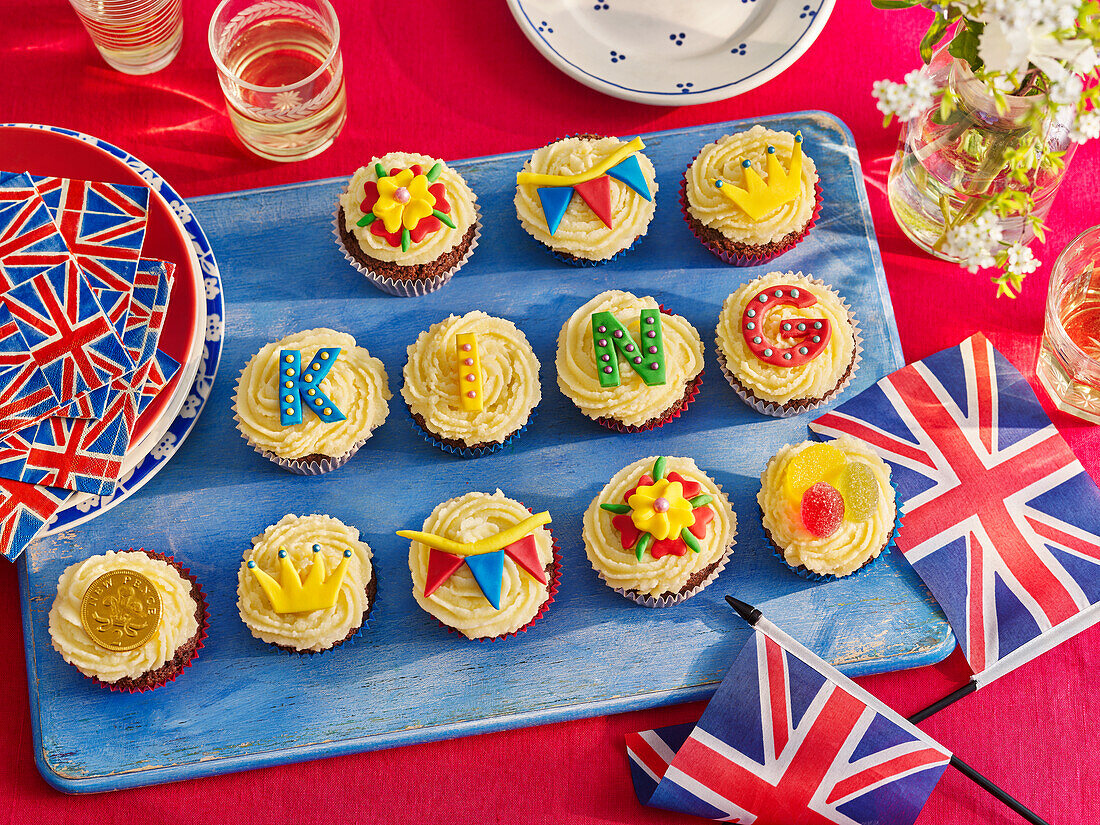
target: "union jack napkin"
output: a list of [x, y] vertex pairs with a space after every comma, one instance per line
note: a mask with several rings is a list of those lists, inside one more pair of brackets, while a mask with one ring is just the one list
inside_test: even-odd
[[711, 819], [761, 825], [912, 825], [949, 762], [952, 754], [773, 625], [764, 633], [759, 622], [697, 723], [645, 731], [625, 737], [635, 791], [643, 804]]
[[114, 378], [107, 386], [106, 403], [99, 420], [55, 415], [0, 439], [0, 478], [100, 495], [111, 495], [116, 488], [124, 457], [141, 410], [140, 404], [150, 373], [155, 370], [159, 379], [161, 370], [157, 360], [157, 347], [174, 275], [174, 264], [142, 259], [137, 267], [141, 278], [152, 277], [146, 310], [147, 322], [134, 337], [136, 348], [128, 351], [136, 366], [128, 375]]
[[979, 685], [1005, 674], [1100, 620], [1100, 492], [1054, 427], [1025, 378], [979, 332], [958, 345], [902, 368], [813, 422], [810, 429], [826, 439], [846, 434], [862, 439], [890, 464], [903, 502], [904, 524], [896, 544], [941, 605]]

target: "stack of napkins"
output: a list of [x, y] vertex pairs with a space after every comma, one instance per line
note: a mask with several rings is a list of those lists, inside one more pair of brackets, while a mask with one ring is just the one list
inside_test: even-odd
[[73, 492], [112, 496], [122, 474], [122, 461], [141, 413], [178, 371], [179, 364], [157, 348], [174, 277], [174, 264], [142, 257], [150, 192], [142, 187], [0, 172], [0, 554], [14, 560]]

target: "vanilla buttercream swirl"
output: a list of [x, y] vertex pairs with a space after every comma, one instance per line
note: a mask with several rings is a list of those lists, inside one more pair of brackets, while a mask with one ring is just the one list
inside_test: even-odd
[[[855, 345], [852, 322], [842, 299], [830, 288], [799, 272], [773, 272], [737, 288], [724, 302], [716, 332], [717, 344], [731, 373], [759, 399], [780, 404], [794, 400], [821, 398], [836, 387], [852, 362]], [[825, 349], [815, 358], [801, 366], [784, 367], [767, 363], [756, 356], [748, 346], [742, 330], [743, 314], [748, 304], [765, 288], [789, 284], [812, 294], [818, 302], [805, 308], [773, 304], [764, 317], [762, 335], [778, 347], [786, 347], [802, 343], [797, 339], [785, 337], [779, 326], [785, 321], [824, 317], [831, 324], [831, 334]]]
[[698, 333], [690, 323], [681, 316], [662, 313], [660, 317], [664, 346], [666, 380], [664, 384], [649, 386], [630, 366], [620, 359], [620, 386], [603, 388], [600, 383], [592, 331], [591, 315], [608, 310], [626, 327], [635, 341], [641, 341], [639, 326], [641, 309], [659, 309], [655, 298], [638, 296], [612, 289], [595, 296], [572, 314], [559, 332], [555, 365], [559, 388], [590, 418], [610, 417], [626, 425], [639, 425], [660, 416], [683, 398], [688, 385], [703, 369], [703, 346]]
[[412, 244], [407, 252], [403, 252], [401, 246], [392, 246], [386, 239], [371, 232], [371, 226], [358, 227], [358, 221], [365, 216], [360, 207], [365, 195], [364, 184], [379, 179], [374, 165], [380, 162], [386, 172], [396, 169], [406, 169], [419, 164], [425, 174], [439, 161], [429, 156], [412, 153], [393, 152], [372, 160], [356, 171], [339, 199], [343, 211], [346, 230], [356, 238], [363, 252], [371, 258], [404, 266], [428, 263], [436, 260], [458, 245], [477, 218], [475, 195], [461, 176], [444, 163], [436, 182], [443, 183], [451, 210], [449, 215], [455, 225], [454, 230], [444, 224], [438, 230], [428, 233], [417, 243]]
[[720, 487], [696, 465], [693, 459], [682, 457], [667, 457], [666, 473], [677, 472], [683, 479], [701, 484], [701, 494], [709, 494], [713, 500], [704, 506], [713, 512], [705, 537], [698, 541], [702, 549], [697, 553], [689, 549], [681, 556], [667, 555], [657, 558], [646, 552], [638, 560], [634, 550], [623, 549], [620, 532], [612, 524], [613, 514], [600, 508], [601, 503], [622, 504], [626, 493], [636, 485], [641, 476], [650, 474], [657, 457], [651, 456], [634, 462], [616, 473], [589, 505], [583, 517], [583, 537], [587, 555], [594, 569], [611, 587], [653, 596], [678, 593], [697, 572], [718, 562], [731, 552], [736, 533], [736, 516], [727, 497]]
[[[171, 564], [138, 551], [108, 551], [67, 567], [59, 578], [57, 595], [49, 613], [49, 630], [53, 646], [67, 662], [75, 666], [84, 674], [106, 683], [113, 683], [125, 678], [134, 679], [162, 667], [175, 656], [177, 650], [198, 633], [199, 626], [196, 614], [198, 605], [192, 595], [192, 584]], [[98, 646], [85, 630], [81, 620], [81, 603], [89, 586], [102, 575], [115, 570], [129, 570], [140, 574], [150, 581], [160, 597], [161, 607], [159, 623], [152, 637], [139, 647], [128, 651], [110, 651]]]
[[763, 515], [763, 525], [770, 532], [773, 542], [783, 552], [786, 562], [794, 567], [802, 566], [815, 573], [845, 576], [857, 570], [870, 559], [877, 557], [884, 548], [894, 528], [896, 513], [896, 497], [890, 482], [890, 468], [873, 451], [861, 442], [846, 436], [841, 436], [830, 443], [851, 459], [862, 461], [869, 466], [878, 485], [878, 501], [871, 515], [862, 521], [851, 521], [845, 518], [831, 535], [823, 538], [816, 537], [803, 526], [801, 515], [801, 501], [792, 501], [783, 487], [788, 465], [795, 456], [817, 442], [809, 441], [785, 446], [769, 461], [761, 477], [761, 489], [757, 496]]
[[716, 230], [730, 240], [755, 245], [764, 245], [779, 241], [789, 233], [802, 230], [810, 220], [816, 204], [815, 186], [818, 178], [814, 161], [803, 152], [800, 194], [793, 201], [783, 204], [759, 221], [754, 221], [743, 209], [721, 193], [715, 185], [717, 180], [746, 189], [745, 169], [741, 166], [744, 160], [749, 160], [754, 170], [766, 180], [768, 146], [774, 146], [776, 156], [784, 170], [789, 171], [795, 142], [795, 135], [784, 131], [773, 131], [757, 124], [746, 132], [725, 136], [703, 147], [688, 169], [686, 190], [689, 213], [706, 226]]
[[[265, 346], [250, 359], [239, 377], [234, 403], [239, 428], [253, 445], [290, 461], [312, 455], [339, 457], [369, 437], [372, 431], [385, 421], [391, 396], [383, 363], [357, 344], [351, 335], [322, 327], [293, 334]], [[341, 351], [320, 386], [346, 418], [342, 421], [326, 422], [303, 407], [302, 423], [282, 426], [280, 416], [280, 354], [283, 349], [300, 350], [303, 364], [308, 364], [319, 349], [340, 346]]]
[[[500, 442], [526, 424], [532, 410], [540, 401], [539, 363], [525, 335], [510, 321], [475, 310], [462, 316], [452, 315], [421, 333], [413, 344], [408, 347], [402, 394], [412, 413], [423, 418], [427, 429], [445, 439], [459, 440], [468, 445]], [[470, 411], [463, 408], [456, 355], [456, 336], [464, 333], [475, 333], [483, 386], [481, 411]]]
[[[413, 596], [423, 609], [443, 623], [470, 638], [496, 637], [519, 630], [535, 617], [549, 597], [549, 586], [539, 582], [505, 554], [499, 611], [489, 603], [467, 565], [463, 564], [429, 596], [424, 596], [430, 548], [419, 541], [411, 541], [409, 563], [413, 581]], [[492, 536], [529, 518], [532, 514], [523, 504], [507, 497], [498, 489], [491, 495], [479, 492], [472, 492], [438, 504], [422, 525], [424, 532], [461, 542], [472, 542]], [[553, 562], [552, 536], [546, 527], [539, 527], [533, 531], [539, 561], [544, 568]]]
[[[639, 151], [636, 155], [652, 199], [647, 200], [624, 183], [614, 178], [610, 178], [612, 228], [607, 227], [578, 194], [574, 194], [555, 233], [551, 236], [536, 184], [518, 184], [514, 201], [519, 219], [524, 229], [540, 242], [555, 250], [588, 260], [606, 260], [628, 247], [641, 235], [645, 233], [655, 211], [657, 186], [654, 167], [647, 157]], [[586, 173], [626, 143], [614, 137], [602, 138], [567, 138], [537, 149], [523, 167], [524, 172], [540, 174], [571, 175]]]
[[[345, 639], [350, 632], [359, 628], [371, 604], [365, 589], [373, 574], [371, 547], [361, 540], [359, 531], [330, 516], [317, 514], [306, 516], [288, 514], [252, 540], [252, 547], [245, 552], [238, 573], [238, 608], [242, 619], [253, 635], [265, 642], [304, 651], [322, 651]], [[278, 551], [285, 547], [289, 559], [304, 582], [314, 562], [313, 545], [320, 545], [327, 573], [331, 575], [343, 560], [345, 550], [353, 551], [333, 607], [312, 611], [280, 614], [275, 611], [255, 576], [246, 566], [249, 560], [281, 584], [281, 562]]]

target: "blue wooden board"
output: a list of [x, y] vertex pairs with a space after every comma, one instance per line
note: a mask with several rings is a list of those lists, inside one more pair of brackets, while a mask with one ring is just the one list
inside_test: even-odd
[[[800, 246], [763, 270], [728, 268], [694, 241], [678, 211], [678, 184], [685, 166], [703, 144], [747, 124], [725, 123], [644, 136], [659, 176], [658, 211], [648, 234], [630, 254], [604, 267], [578, 269], [559, 264], [521, 230], [512, 207], [514, 177], [527, 152], [455, 163], [481, 200], [484, 228], [480, 246], [465, 269], [440, 291], [420, 299], [389, 298], [348, 267], [329, 232], [340, 179], [202, 198], [190, 204], [210, 237], [223, 273], [227, 312], [223, 369], [198, 426], [167, 467], [135, 497], [87, 525], [36, 543], [21, 562], [24, 621], [36, 758], [46, 780], [67, 791], [101, 791], [498, 729], [687, 701], [710, 695], [748, 631], [721, 599], [728, 592], [761, 606], [775, 622], [851, 675], [936, 663], [955, 645], [941, 610], [897, 553], [842, 581], [812, 585], [787, 570], [765, 549], [756, 500], [760, 470], [780, 445], [807, 438], [807, 418], [767, 419], [741, 404], [714, 361], [713, 333], [722, 301], [738, 284], [770, 269], [802, 269], [826, 280], [850, 300], [864, 330], [865, 354], [847, 398], [903, 363], [853, 139], [845, 125], [823, 113], [803, 113], [756, 121], [803, 134], [820, 173], [826, 201], [818, 225]], [[211, 636], [193, 668], [167, 687], [136, 696], [113, 694], [84, 679], [50, 647], [47, 616], [62, 567], [88, 555], [131, 545], [160, 550], [190, 566], [209, 593]], [[527, 633], [502, 642], [475, 643], [441, 629], [412, 600], [406, 543], [393, 531], [418, 526], [438, 501], [469, 491], [499, 488], [537, 510], [549, 509], [564, 561], [560, 592], [550, 611]], [[655, 453], [692, 456], [729, 492], [739, 520], [735, 557], [714, 585], [683, 605], [656, 611], [629, 603], [599, 582], [587, 561], [580, 536], [582, 511], [610, 476], [629, 461]], [[291, 476], [253, 452], [233, 427], [231, 404], [236, 376], [252, 352], [285, 334], [316, 325], [346, 330], [385, 362], [394, 396], [388, 421], [345, 468], [317, 478]], [[682, 418], [650, 434], [618, 435], [585, 419], [557, 389], [553, 367], [556, 334], [567, 317], [593, 294], [613, 286], [653, 296], [699, 328], [707, 349], [705, 381], [695, 403]], [[432, 322], [477, 308], [512, 319], [526, 332], [542, 364], [543, 400], [528, 432], [502, 453], [468, 461], [444, 454], [416, 435], [399, 394], [406, 347]], [[357, 643], [314, 658], [281, 653], [252, 638], [236, 611], [236, 570], [250, 539], [288, 512], [330, 514], [358, 527], [375, 552], [380, 594], [371, 627]]]

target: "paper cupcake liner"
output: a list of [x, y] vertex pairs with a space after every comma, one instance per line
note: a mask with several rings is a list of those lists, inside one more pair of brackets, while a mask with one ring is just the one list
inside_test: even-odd
[[689, 162], [682, 178], [679, 199], [682, 216], [697, 240], [714, 255], [730, 265], [741, 267], [757, 266], [772, 260], [787, 252], [803, 240], [816, 223], [822, 208], [822, 190], [819, 182], [814, 182], [815, 206], [808, 221], [801, 231], [789, 235], [788, 239], [774, 250], [754, 255], [731, 252], [701, 237], [696, 231], [690, 216], [687, 198], [687, 183], [688, 171], [696, 158]]
[[338, 201], [332, 224], [332, 230], [338, 247], [349, 264], [367, 279], [376, 288], [391, 295], [402, 297], [418, 297], [436, 291], [449, 281], [451, 277], [463, 267], [477, 247], [481, 232], [480, 209], [476, 196], [472, 203], [474, 210], [474, 232], [469, 245], [461, 259], [449, 270], [429, 278], [411, 279], [395, 279], [378, 273], [361, 263], [350, 254], [343, 242], [339, 227], [341, 207]]
[[[607, 580], [604, 572], [596, 569], [597, 576], [616, 593], [642, 606], [653, 608], [668, 607], [682, 602], [704, 589], [716, 579], [725, 567], [731, 558], [736, 541], [737, 531], [735, 526], [734, 531], [724, 553], [717, 563], [715, 569], [700, 583], [686, 592], [673, 594], [662, 594], [658, 596], [646, 595], [629, 589], [614, 587]], [[712, 479], [713, 484], [719, 492], [724, 492], [720, 484]]]
[[850, 383], [858, 369], [863, 351], [861, 329], [848, 301], [819, 279], [811, 278], [810, 282], [827, 290], [837, 297], [847, 311], [853, 335], [854, 345], [851, 365], [838, 384], [821, 398], [805, 400], [797, 404], [770, 402], [758, 398], [749, 391], [730, 370], [720, 343], [716, 337], [716, 354], [719, 365], [728, 382], [744, 403], [759, 412], [776, 418], [788, 418], [816, 409], [836, 399]]
[[658, 419], [639, 425], [626, 425], [612, 418], [604, 417], [592, 419], [597, 423], [607, 428], [623, 434], [630, 434], [649, 431], [663, 426], [667, 423], [679, 417], [690, 405], [694, 400], [700, 389], [705, 370], [701, 370], [687, 387], [686, 395]]
[[896, 547], [896, 541], [902, 525], [902, 504], [901, 497], [896, 484], [891, 481], [895, 496], [895, 519], [893, 529], [881, 551], [875, 556], [868, 559], [858, 568], [845, 576], [817, 573], [801, 565], [796, 567], [787, 562], [783, 551], [769, 538], [768, 543], [772, 554], [776, 557], [790, 570], [803, 579], [813, 582], [821, 582], [836, 581], [850, 577], [872, 566], [876, 561]]
[[372, 567], [375, 579], [375, 594], [370, 606], [368, 614], [362, 621], [356, 632], [345, 638], [322, 650], [298, 649], [292, 649], [287, 646], [281, 646], [274, 643], [263, 643], [267, 646], [274, 648], [281, 653], [300, 656], [318, 656], [343, 647], [352, 647], [362, 636], [364, 630], [369, 628], [378, 611], [377, 607], [380, 589], [377, 567], [373, 565], [372, 559]]
[[530, 412], [527, 421], [502, 442], [492, 444], [488, 446], [475, 448], [465, 447], [459, 447], [445, 443], [417, 423], [413, 417], [411, 411], [406, 407], [411, 422], [416, 431], [430, 444], [447, 453], [465, 458], [477, 458], [500, 451], [517, 439], [525, 432], [538, 408], [533, 408]]
[[126, 687], [113, 683], [105, 682], [93, 676], [85, 677], [113, 692], [134, 694], [151, 691], [175, 680], [190, 666], [203, 648], [208, 635], [209, 623], [209, 608], [201, 585], [191, 573], [189, 568], [183, 567], [170, 556], [141, 548], [138, 552], [142, 552], [154, 559], [162, 561], [174, 567], [181, 575], [192, 584], [192, 593], [196, 594], [201, 611], [201, 619], [197, 633], [197, 642], [190, 656], [181, 666], [179, 671], [171, 675], [161, 675], [155, 682], [139, 687]]
[[[234, 418], [238, 431], [253, 450], [282, 468], [294, 474], [313, 476], [324, 474], [343, 466], [366, 442], [371, 436], [373, 431], [368, 433], [365, 437], [354, 443], [350, 449], [342, 455], [318, 460], [294, 459], [283, 458], [274, 453], [259, 446], [252, 442], [242, 428], [243, 423], [234, 400], [233, 406]], [[244, 370], [242, 369], [235, 386], [234, 395], [235, 400], [239, 392], [239, 382]]]
[[[508, 633], [490, 637], [477, 637], [472, 639], [456, 629], [436, 618], [436, 622], [444, 629], [466, 640], [481, 643], [495, 642], [516, 636], [520, 633], [524, 633], [539, 619], [544, 615], [554, 601], [560, 584], [561, 566], [562, 561], [559, 546], [550, 525], [543, 525], [551, 536], [553, 557], [549, 578], [548, 589], [548, 597], [533, 617], [525, 624], [519, 628]], [[529, 512], [534, 512], [527, 508]]]
[[595, 260], [565, 255], [534, 238], [544, 248], [556, 259], [569, 265], [580, 268], [597, 266], [609, 263], [618, 259], [635, 248], [640, 240], [645, 236], [647, 232], [643, 232], [634, 239], [631, 244], [608, 258]]

